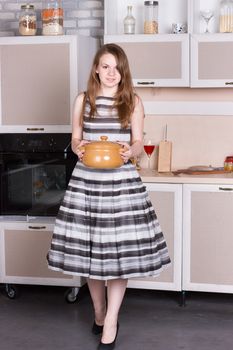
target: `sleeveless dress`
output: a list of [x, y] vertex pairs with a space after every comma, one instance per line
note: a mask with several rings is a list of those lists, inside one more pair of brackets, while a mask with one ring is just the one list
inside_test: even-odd
[[[78, 161], [74, 169], [66, 192], [57, 216], [50, 249], [47, 256], [49, 268], [69, 274], [82, 276], [100, 280], [153, 276], [158, 276], [165, 266], [171, 264], [166, 243], [154, 210], [145, 188], [135, 166], [130, 161], [119, 168], [113, 169], [98, 169], [88, 168], [82, 162]], [[131, 134], [130, 125], [127, 129], [122, 129], [118, 119], [117, 110], [113, 108], [114, 98], [98, 96], [96, 101], [97, 111], [95, 118], [89, 118], [90, 105], [87, 100], [85, 107], [83, 126], [83, 139], [90, 140], [100, 140], [100, 136], [106, 135], [110, 141], [119, 141], [130, 142]]]

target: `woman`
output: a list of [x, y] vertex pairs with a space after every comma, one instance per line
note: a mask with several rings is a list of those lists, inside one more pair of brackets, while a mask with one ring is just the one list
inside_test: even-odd
[[[147, 194], [146, 190], [135, 168], [130, 159], [139, 156], [143, 148], [143, 132], [144, 112], [141, 99], [134, 93], [128, 61], [124, 51], [118, 46], [114, 44], [106, 44], [100, 48], [95, 57], [91, 71], [86, 93], [82, 93], [76, 98], [73, 116], [72, 149], [78, 156], [79, 160], [73, 172], [69, 185], [57, 216], [52, 244], [48, 256], [49, 268], [67, 273], [86, 277], [94, 307], [95, 317], [92, 329], [93, 333], [102, 335], [98, 350], [110, 349], [114, 348], [119, 326], [118, 315], [129, 277], [157, 276], [170, 261], [166, 244], [155, 213]], [[107, 135], [110, 141], [118, 142], [123, 146], [120, 154], [124, 162], [120, 168], [107, 170], [88, 168], [82, 162], [84, 151], [81, 147], [88, 142], [99, 139], [101, 135]], [[107, 286], [107, 305], [105, 294], [105, 282]]]

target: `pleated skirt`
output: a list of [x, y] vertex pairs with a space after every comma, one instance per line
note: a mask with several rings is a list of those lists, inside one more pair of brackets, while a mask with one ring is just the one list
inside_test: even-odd
[[154, 210], [145, 187], [134, 165], [130, 162], [117, 169], [101, 170], [86, 168], [81, 162], [77, 162], [56, 219], [55, 226], [50, 249], [47, 256], [49, 269], [60, 271], [67, 274], [82, 276], [100, 280], [106, 280], [120, 278], [126, 279], [135, 277], [158, 276], [163, 268], [171, 264], [165, 239]]

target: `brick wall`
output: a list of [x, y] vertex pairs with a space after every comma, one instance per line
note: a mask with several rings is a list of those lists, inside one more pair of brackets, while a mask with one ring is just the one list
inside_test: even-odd
[[[64, 30], [65, 34], [79, 34], [97, 37], [102, 37], [104, 29], [104, 0], [75, 0], [77, 1], [69, 0], [63, 0], [64, 16]], [[0, 36], [13, 36], [18, 35], [18, 21], [21, 5], [29, 2], [35, 6], [37, 17], [37, 27], [38, 25], [37, 35], [41, 35], [41, 12], [43, 1], [19, 1], [0, 0]]]

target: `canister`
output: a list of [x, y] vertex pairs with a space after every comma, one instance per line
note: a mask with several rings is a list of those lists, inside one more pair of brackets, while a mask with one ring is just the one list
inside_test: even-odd
[[144, 34], [154, 34], [158, 33], [158, 1], [145, 1], [144, 4]]
[[228, 156], [225, 158], [224, 165], [224, 170], [227, 171], [233, 171], [233, 156]]
[[32, 36], [36, 34], [37, 28], [36, 18], [36, 14], [35, 10], [34, 5], [30, 4], [23, 4], [25, 5], [21, 5], [21, 9], [19, 17], [19, 34], [25, 36]]
[[51, 0], [49, 1], [44, 1], [43, 3], [42, 16], [42, 34], [45, 35], [62, 35], [63, 33], [63, 14], [62, 1], [57, 1]]

